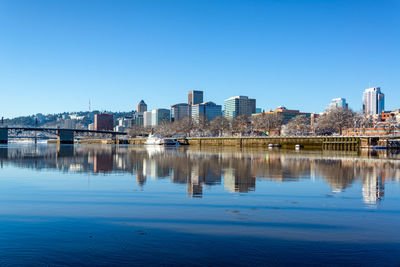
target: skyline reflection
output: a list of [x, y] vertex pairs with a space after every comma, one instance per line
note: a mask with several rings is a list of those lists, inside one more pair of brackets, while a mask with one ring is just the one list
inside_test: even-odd
[[79, 145], [75, 146], [65, 145], [61, 146], [51, 145], [11, 145], [0, 147], [0, 167], [11, 165], [19, 168], [42, 169], [53, 169], [65, 172], [79, 172], [96, 174], [123, 173], [132, 174], [140, 187], [145, 188], [148, 179], [167, 179], [174, 184], [187, 184], [187, 197], [202, 197], [206, 192], [203, 187], [220, 185], [229, 193], [248, 193], [256, 190], [257, 184], [264, 181], [287, 182], [293, 182], [305, 179], [317, 180], [321, 179], [330, 186], [333, 193], [340, 193], [356, 182], [362, 184], [362, 197], [365, 204], [373, 206], [377, 206], [384, 197], [385, 183], [391, 181], [400, 182], [400, 163], [399, 156], [385, 151], [358, 155], [354, 153], [332, 152], [299, 152], [282, 150], [274, 151], [258, 149], [218, 148], [208, 148], [184, 147], [171, 149], [158, 146], [147, 146]]

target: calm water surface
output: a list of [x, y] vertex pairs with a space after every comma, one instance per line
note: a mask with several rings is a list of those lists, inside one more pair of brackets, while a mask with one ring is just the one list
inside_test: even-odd
[[400, 156], [385, 151], [372, 153], [354, 154], [335, 152], [301, 152], [278, 150], [219, 148], [188, 148], [166, 149], [160, 147], [120, 146], [89, 146], [23, 145], [0, 146], [0, 265], [51, 265], [200, 265], [343, 265], [400, 265]]

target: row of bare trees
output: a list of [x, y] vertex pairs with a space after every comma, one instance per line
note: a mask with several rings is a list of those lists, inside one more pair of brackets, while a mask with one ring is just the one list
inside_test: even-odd
[[[280, 135], [293, 136], [342, 134], [342, 130], [346, 128], [367, 128], [374, 127], [375, 123], [372, 118], [364, 116], [349, 109], [339, 108], [329, 110], [312, 121], [310, 117], [305, 115], [299, 115], [295, 117], [286, 124], [283, 117], [275, 114], [265, 114], [249, 117], [243, 116], [239, 116], [230, 120], [220, 116], [211, 121], [203, 118], [197, 121], [186, 117], [180, 120], [172, 122], [166, 122], [154, 127], [154, 131], [163, 136], [184, 135], [189, 137], [198, 136], [253, 136]], [[131, 136], [147, 135], [153, 127], [133, 126], [130, 132]]]

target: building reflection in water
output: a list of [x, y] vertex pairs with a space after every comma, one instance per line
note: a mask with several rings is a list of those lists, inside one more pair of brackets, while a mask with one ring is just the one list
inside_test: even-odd
[[384, 180], [381, 174], [373, 172], [374, 173], [367, 173], [365, 177], [364, 178], [362, 190], [363, 199], [365, 203], [373, 206], [379, 204], [380, 201], [384, 195]]
[[254, 191], [255, 189], [255, 181], [256, 181], [255, 177], [252, 177], [248, 172], [247, 174], [242, 172], [238, 171], [238, 169], [233, 168], [229, 168], [224, 170], [224, 185], [225, 189], [231, 192], [235, 192], [246, 193], [250, 191]]
[[58, 144], [57, 147], [57, 157], [73, 157], [74, 155], [74, 145], [66, 144]]
[[95, 153], [93, 157], [93, 171], [96, 173], [105, 173], [112, 172], [113, 170], [113, 155], [110, 153]]
[[169, 179], [171, 183], [187, 184], [187, 196], [192, 197], [202, 197], [208, 187], [223, 184], [224, 188], [230, 192], [246, 193], [256, 190], [256, 181], [262, 182], [264, 180], [279, 182], [296, 181], [302, 179], [323, 179], [330, 186], [332, 191], [337, 193], [345, 190], [356, 181], [362, 182], [362, 196], [365, 203], [369, 205], [378, 205], [384, 194], [384, 186], [386, 181], [400, 181], [400, 164], [399, 155], [385, 154], [368, 155], [363, 157], [340, 153], [315, 153], [303, 154], [287, 151], [277, 152], [273, 151], [257, 150], [213, 149], [184, 148], [168, 149], [158, 146], [154, 147], [114, 146], [87, 146], [83, 145], [75, 146], [68, 145], [58, 146], [46, 145], [34, 147], [13, 145], [0, 147], [0, 158], [1, 164], [8, 163], [19, 167], [40, 169], [49, 168], [75, 172], [101, 173], [105, 174], [115, 172], [131, 173], [136, 178], [136, 182], [140, 187], [144, 187], [148, 178], [153, 179]]

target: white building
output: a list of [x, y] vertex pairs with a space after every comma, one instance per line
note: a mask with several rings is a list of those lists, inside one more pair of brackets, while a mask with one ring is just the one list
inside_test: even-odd
[[133, 127], [131, 126], [135, 123], [133, 123], [133, 118], [131, 117], [125, 117], [121, 118], [118, 118], [117, 121], [117, 126], [121, 126], [126, 128]]
[[114, 131], [119, 132], [124, 132], [128, 130], [130, 128], [123, 126], [119, 125], [114, 127]]
[[146, 111], [144, 112], [143, 113], [143, 126], [145, 127], [152, 126], [152, 112], [150, 111]]
[[374, 88], [369, 88], [364, 91], [363, 96], [363, 111], [365, 115], [374, 115], [381, 114], [384, 109], [384, 94], [381, 92], [380, 87], [372, 87]]

